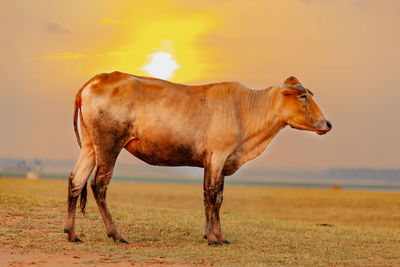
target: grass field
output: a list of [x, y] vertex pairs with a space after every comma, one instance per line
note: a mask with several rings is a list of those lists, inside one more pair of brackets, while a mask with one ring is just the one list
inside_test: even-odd
[[326, 190], [265, 188], [232, 186], [226, 186], [221, 214], [223, 233], [233, 244], [210, 248], [202, 238], [204, 228], [204, 218], [202, 198], [202, 185], [146, 184], [112, 182], [109, 188], [108, 199], [109, 206], [121, 234], [129, 241], [129, 245], [115, 244], [106, 237], [105, 229], [91, 193], [88, 200], [87, 218], [77, 214], [77, 234], [85, 243], [75, 244], [67, 242], [63, 229], [66, 212], [67, 180], [36, 180], [0, 178], [0, 264], [49, 264], [62, 262], [66, 264], [112, 264], [121, 266], [154, 264], [234, 266], [281, 265], [301, 265], [312, 266], [335, 265], [367, 266], [386, 265], [400, 265], [400, 193], [361, 192]]

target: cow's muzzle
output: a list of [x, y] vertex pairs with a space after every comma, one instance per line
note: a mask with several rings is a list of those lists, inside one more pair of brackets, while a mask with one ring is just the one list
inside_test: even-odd
[[332, 129], [332, 125], [330, 121], [326, 120], [319, 121], [316, 127], [316, 131], [319, 135], [323, 135], [330, 131]]

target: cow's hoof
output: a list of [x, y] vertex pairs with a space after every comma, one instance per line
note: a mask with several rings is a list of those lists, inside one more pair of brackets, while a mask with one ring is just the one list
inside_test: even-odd
[[65, 231], [63, 232], [68, 234], [68, 239], [70, 242], [79, 243], [83, 243], [83, 241], [78, 238], [74, 233], [71, 234], [69, 230], [65, 228], [64, 230]]
[[84, 242], [77, 237], [76, 237], [71, 240], [69, 241], [76, 243], [82, 243]]
[[219, 246], [223, 244], [217, 240], [211, 240], [213, 241], [208, 241], [208, 245], [211, 246]]
[[129, 242], [128, 242], [122, 238], [121, 238], [115, 242], [123, 244], [129, 244]]
[[225, 239], [223, 239], [222, 242], [224, 244], [231, 244], [231, 242], [229, 240]]

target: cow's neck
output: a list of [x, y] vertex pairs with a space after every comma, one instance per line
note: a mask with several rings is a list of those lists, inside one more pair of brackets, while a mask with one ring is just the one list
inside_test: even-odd
[[273, 138], [278, 132], [287, 125], [281, 120], [279, 115], [280, 111], [278, 105], [278, 97], [279, 89], [274, 87], [261, 90], [250, 90], [246, 106], [248, 110], [245, 120], [245, 126], [243, 132], [243, 142], [241, 154], [241, 165], [250, 160], [256, 157], [262, 153]]

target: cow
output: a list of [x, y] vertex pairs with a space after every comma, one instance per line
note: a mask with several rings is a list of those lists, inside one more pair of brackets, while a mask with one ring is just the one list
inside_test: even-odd
[[[75, 95], [73, 123], [78, 144], [81, 148], [79, 158], [74, 169], [68, 179], [68, 212], [64, 232], [68, 234], [68, 241], [81, 242], [74, 230], [76, 206], [80, 195], [80, 209], [85, 212], [87, 189], [87, 182], [94, 168], [95, 170], [90, 184], [107, 232], [107, 236], [116, 242], [127, 243], [118, 232], [107, 205], [106, 200], [107, 188], [110, 182], [117, 157], [123, 148], [136, 157], [151, 165], [166, 166], [191, 166], [204, 168], [204, 183], [205, 232], [204, 237], [210, 245], [230, 244], [228, 240], [222, 235], [219, 211], [223, 200], [224, 178], [233, 174], [246, 162], [260, 155], [279, 131], [288, 125], [295, 129], [313, 131], [320, 135], [326, 134], [332, 127], [312, 98], [313, 93], [292, 76], [279, 85], [260, 90], [252, 90], [237, 82], [223, 82], [192, 86], [174, 83], [159, 79], [117, 72], [99, 74], [88, 81]], [[81, 139], [77, 127], [78, 112], [80, 116]]]

